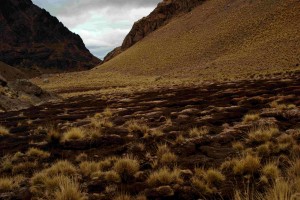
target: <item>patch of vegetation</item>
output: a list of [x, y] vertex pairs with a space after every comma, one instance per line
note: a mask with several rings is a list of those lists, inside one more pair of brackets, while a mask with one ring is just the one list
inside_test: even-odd
[[164, 167], [160, 169], [151, 173], [149, 176], [147, 180], [148, 185], [151, 187], [156, 187], [165, 185], [176, 184], [181, 184], [183, 181], [180, 176], [180, 172], [179, 169], [174, 168], [176, 169], [171, 170], [166, 167]]
[[206, 127], [194, 127], [196, 128], [191, 128], [193, 129], [189, 130], [189, 133], [190, 137], [200, 137], [208, 134], [209, 133], [209, 129]]
[[9, 129], [8, 129], [5, 127], [0, 125], [0, 136], [10, 135], [9, 134]]
[[134, 174], [139, 171], [140, 166], [138, 161], [135, 159], [128, 156], [127, 157], [121, 158], [116, 161], [113, 167], [113, 170], [117, 172], [121, 178], [122, 180], [122, 181], [126, 182], [132, 178], [133, 178]]

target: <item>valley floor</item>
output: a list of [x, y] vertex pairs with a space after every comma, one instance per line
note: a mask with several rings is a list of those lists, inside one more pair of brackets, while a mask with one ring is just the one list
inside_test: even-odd
[[[276, 199], [272, 191], [278, 182], [289, 185], [287, 194], [295, 199], [299, 198], [299, 184], [300, 154], [300, 73], [296, 73], [284, 79], [255, 80], [222, 83], [214, 83], [198, 86], [164, 88], [134, 93], [117, 93], [113, 95], [89, 95], [72, 97], [56, 103], [47, 104], [16, 112], [0, 113], [0, 124], [8, 129], [10, 133], [0, 135], [0, 152], [2, 159], [0, 170], [0, 199], [65, 199], [62, 195], [73, 195], [71, 199], [203, 199], [248, 199], [242, 195], [250, 195], [250, 190], [258, 191], [257, 199]], [[12, 185], [4, 187], [5, 178]]]

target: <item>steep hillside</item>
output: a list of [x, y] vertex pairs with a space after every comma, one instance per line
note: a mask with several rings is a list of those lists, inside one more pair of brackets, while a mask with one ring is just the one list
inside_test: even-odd
[[[257, 72], [274, 73], [282, 71], [299, 69], [300, 59], [300, 2], [296, 0], [255, 0], [251, 1], [237, 0], [210, 0], [204, 2], [189, 12], [172, 18], [170, 22], [151, 33], [131, 47], [113, 59], [100, 66], [96, 71], [100, 73], [107, 72], [117, 72], [122, 74], [173, 77], [191, 77], [208, 79], [211, 78], [238, 78], [244, 76], [251, 76]], [[156, 27], [155, 19], [152, 24], [138, 22], [130, 33], [126, 38], [122, 46], [129, 46], [135, 42], [139, 34], [143, 35], [143, 27], [134, 28], [144, 23], [146, 29], [152, 25]], [[141, 20], [144, 22], [147, 18]]]
[[0, 60], [8, 64], [22, 69], [26, 68], [26, 70], [33, 69], [37, 72], [47, 70], [45, 71], [54, 70], [73, 71], [81, 69], [89, 69], [100, 63], [100, 60], [92, 55], [85, 46], [81, 38], [77, 35], [71, 32], [56, 18], [52, 16], [46, 11], [38, 7], [31, 2], [31, 0], [1, 0], [0, 5]]
[[18, 79], [22, 79], [26, 78], [26, 75], [22, 72], [19, 70], [4, 63], [0, 61], [0, 75], [1, 75], [8, 81], [12, 81]]
[[122, 52], [126, 50], [145, 37], [162, 26], [167, 24], [170, 20], [183, 13], [189, 12], [195, 7], [205, 0], [164, 0], [160, 3], [158, 5], [150, 15], [141, 19], [134, 24], [131, 30], [124, 40], [122, 46], [116, 48], [105, 57], [104, 60], [105, 62], [113, 58]]

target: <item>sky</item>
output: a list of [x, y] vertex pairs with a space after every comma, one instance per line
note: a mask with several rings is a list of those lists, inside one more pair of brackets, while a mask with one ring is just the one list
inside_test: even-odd
[[86, 46], [93, 54], [101, 59], [109, 52], [122, 44], [123, 40], [130, 30], [134, 22], [149, 14], [161, 0], [32, 0], [34, 4], [38, 5], [38, 6], [47, 10], [52, 15], [56, 17], [68, 28], [72, 31], [80, 35]]

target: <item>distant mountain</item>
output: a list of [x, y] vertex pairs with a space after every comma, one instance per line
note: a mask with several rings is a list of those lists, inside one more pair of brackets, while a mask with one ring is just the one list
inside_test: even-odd
[[80, 36], [70, 31], [56, 18], [52, 16], [45, 10], [33, 4], [31, 0], [0, 0], [0, 60], [10, 65], [26, 71], [39, 73], [41, 71], [51, 72], [54, 71], [73, 71], [89, 69], [100, 63], [101, 61], [90, 53], [88, 49], [85, 46]]
[[272, 74], [300, 69], [300, 0], [208, 0], [204, 1], [196, 0], [165, 0], [148, 16], [135, 23], [132, 29], [125, 39], [122, 46], [113, 51], [105, 58], [106, 62], [91, 72], [99, 75], [106, 72], [138, 76], [157, 76], [179, 78], [196, 78], [200, 80], [213, 79], [231, 79], [252, 77], [258, 74]]

